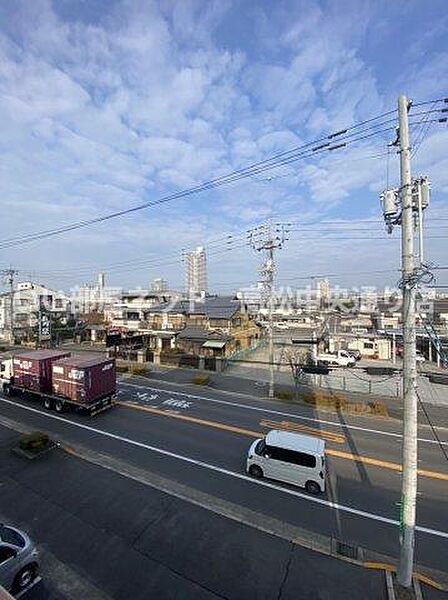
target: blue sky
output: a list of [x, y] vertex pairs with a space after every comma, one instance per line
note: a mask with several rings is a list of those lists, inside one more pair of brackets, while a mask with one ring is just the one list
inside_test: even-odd
[[[0, 165], [1, 239], [90, 218], [132, 206], [193, 185], [394, 108], [399, 92], [419, 101], [448, 96], [448, 17], [444, 0], [250, 2], [239, 0], [200, 1], [100, 0], [4, 0], [0, 5]], [[352, 273], [331, 279], [337, 285], [395, 284], [396, 274], [375, 275], [368, 270], [396, 269], [399, 263], [398, 230], [393, 241], [357, 239], [353, 237], [384, 237], [378, 195], [386, 184], [386, 153], [388, 135], [362, 141], [344, 150], [299, 162], [235, 184], [66, 235], [2, 251], [1, 264], [19, 267], [22, 279], [33, 272], [39, 280], [64, 288], [92, 279], [97, 269], [104, 268], [112, 285], [146, 286], [153, 277], [165, 276], [175, 288], [183, 285], [182, 249], [210, 245], [209, 274], [212, 289], [225, 291], [256, 280], [259, 258], [240, 242], [226, 252], [213, 241], [228, 233], [240, 233], [269, 217], [298, 223], [279, 255], [278, 283], [296, 285], [299, 277], [325, 273]], [[447, 265], [448, 191], [447, 127], [436, 123], [427, 132], [414, 158], [414, 172], [428, 174], [432, 183], [432, 203], [428, 213], [428, 259]], [[397, 156], [389, 158], [389, 184], [397, 184]], [[345, 240], [335, 240], [334, 229], [346, 229]]]

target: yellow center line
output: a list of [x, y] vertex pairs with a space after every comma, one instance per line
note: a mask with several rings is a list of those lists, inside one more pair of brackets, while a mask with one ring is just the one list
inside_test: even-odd
[[[217, 429], [242, 435], [253, 438], [257, 438], [264, 437], [265, 433], [258, 431], [246, 429], [226, 424], [186, 415], [183, 415], [152, 407], [145, 407], [125, 402], [118, 401], [117, 404], [126, 408], [158, 415]], [[341, 459], [348, 460], [394, 471], [399, 472], [403, 469], [400, 464], [351, 453], [349, 452], [327, 448], [324, 452], [329, 456]], [[423, 469], [418, 469], [417, 473], [420, 476], [444, 481], [448, 481], [448, 473], [437, 472]]]
[[333, 432], [319, 429], [293, 422], [286, 421], [262, 420], [259, 425], [273, 429], [278, 429], [295, 432], [299, 432], [314, 436], [317, 436], [328, 441], [335, 443], [343, 444], [346, 440], [344, 436]]
[[251, 437], [263, 437], [263, 433], [257, 431], [245, 429], [242, 428], [213, 421], [206, 420], [195, 417], [173, 413], [172, 411], [168, 411], [151, 407], [145, 407], [124, 402], [119, 401], [117, 404], [129, 408], [176, 419], [197, 424], [231, 432]]

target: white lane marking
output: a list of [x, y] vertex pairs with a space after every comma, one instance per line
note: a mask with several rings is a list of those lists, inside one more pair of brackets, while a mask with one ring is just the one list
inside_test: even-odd
[[[238, 479], [246, 481], [254, 485], [258, 485], [323, 506], [358, 516], [396, 526], [399, 526], [399, 521], [349, 506], [311, 496], [301, 492], [288, 489], [266, 481], [254, 479], [247, 475], [229, 470], [221, 467], [153, 446], [93, 427], [69, 420], [63, 417], [38, 410], [29, 406], [26, 406], [4, 398], [0, 398], [2, 402], [15, 406], [36, 414], [49, 418], [107, 437], [191, 464]], [[438, 530], [421, 526], [416, 526], [417, 531], [438, 537], [448, 539], [448, 532]]]
[[162, 404], [165, 405], [172, 406], [176, 408], [188, 409], [192, 404], [192, 402], [189, 402], [185, 400], [177, 400], [173, 398], [169, 398], [169, 399], [163, 401]]
[[27, 587], [20, 592], [15, 595], [15, 599], [18, 600], [23, 596], [26, 594], [39, 583], [43, 580], [41, 576], [37, 576]]
[[[312, 417], [307, 417], [293, 413], [289, 413], [272, 409], [257, 407], [235, 402], [206, 397], [199, 396], [182, 392], [168, 390], [161, 388], [154, 388], [120, 381], [120, 385], [130, 386], [140, 389], [148, 389], [155, 391], [164, 392], [168, 394], [179, 395], [194, 399], [203, 400], [213, 403], [233, 406], [259, 412], [274, 414], [281, 416], [293, 418], [300, 420], [307, 421], [319, 424], [332, 425], [342, 429], [346, 428], [376, 434], [402, 439], [402, 434], [394, 432], [385, 431], [366, 428], [354, 425], [342, 424], [338, 422], [317, 419]], [[439, 444], [438, 441], [425, 438], [418, 438], [418, 441], [424, 443]], [[441, 441], [440, 444], [448, 446], [448, 441]]]

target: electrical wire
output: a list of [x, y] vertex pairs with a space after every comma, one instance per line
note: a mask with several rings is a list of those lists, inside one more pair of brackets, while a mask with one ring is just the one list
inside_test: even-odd
[[424, 403], [421, 398], [419, 393], [416, 388], [416, 394], [420, 405], [429, 424], [435, 440], [436, 440], [442, 453], [448, 462], [448, 453], [443, 444], [439, 436], [437, 431], [430, 418], [427, 410]]
[[[7, 239], [0, 242], [0, 247], [5, 248], [15, 246], [75, 230], [97, 223], [103, 222], [108, 220], [144, 209], [185, 197], [232, 183], [278, 166], [305, 159], [323, 152], [336, 150], [352, 143], [361, 141], [394, 129], [392, 126], [363, 135], [351, 134], [337, 139], [338, 144], [331, 146], [332, 141], [317, 147], [294, 154], [292, 149], [281, 155], [290, 154], [278, 162], [272, 162], [274, 158], [267, 159], [253, 165], [191, 188], [133, 207], [107, 215], [59, 228]], [[326, 137], [330, 139], [343, 134], [346, 129]], [[365, 129], [367, 130], [374, 129], [388, 122], [384, 122]], [[410, 126], [416, 126], [421, 122], [414, 122]], [[263, 162], [268, 163], [258, 167]], [[304, 145], [309, 147], [312, 143]], [[355, 139], [349, 139], [356, 135]]]
[[[325, 140], [341, 140], [343, 135], [349, 140], [356, 134], [347, 134], [347, 132], [358, 128], [395, 112], [391, 111], [370, 119], [363, 121], [351, 127], [278, 154], [243, 168], [182, 191], [133, 207], [95, 218], [52, 229], [6, 239], [1, 241], [0, 246], [5, 247], [39, 239], [67, 232], [138, 211], [153, 206], [184, 197], [236, 181], [279, 165], [294, 161], [301, 157], [305, 151]], [[325, 147], [312, 149], [310, 156], [319, 151], [334, 150], [333, 142], [326, 142]], [[370, 130], [386, 124], [393, 119], [365, 128]], [[382, 132], [378, 131], [366, 136], [358, 136], [358, 141]]]
[[[434, 108], [438, 101], [435, 101], [431, 106], [430, 110], [427, 111], [426, 116], [423, 120], [424, 122], [421, 127], [417, 135], [417, 139], [415, 140], [413, 149], [411, 151], [411, 158], [415, 157], [421, 145], [428, 134], [431, 127], [431, 123], [429, 121], [429, 115], [436, 112], [440, 112], [440, 109], [436, 109]], [[415, 114], [421, 114], [420, 112]]]
[[435, 100], [431, 100], [418, 102], [414, 102], [412, 103], [412, 107], [414, 107], [426, 105], [434, 103], [439, 103], [441, 102], [448, 103], [448, 97], [444, 97]]

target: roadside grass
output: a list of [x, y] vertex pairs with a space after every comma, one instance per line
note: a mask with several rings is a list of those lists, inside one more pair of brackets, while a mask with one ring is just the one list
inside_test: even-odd
[[197, 374], [193, 376], [192, 381], [193, 384], [201, 386], [206, 386], [210, 384], [210, 378], [208, 375], [202, 374]]
[[364, 414], [370, 414], [378, 416], [388, 416], [387, 408], [384, 403], [379, 401], [363, 402], [354, 402], [347, 400], [347, 398], [341, 394], [330, 391], [317, 389], [312, 389], [305, 392], [300, 392], [296, 395], [293, 391], [282, 389], [275, 390], [274, 397], [281, 401], [304, 404], [322, 410], [327, 410], [359, 415]]
[[126, 374], [126, 373], [134, 375], [145, 375], [148, 370], [144, 365], [138, 364], [132, 364], [127, 365], [123, 364], [116, 365], [116, 372], [119, 373]]

